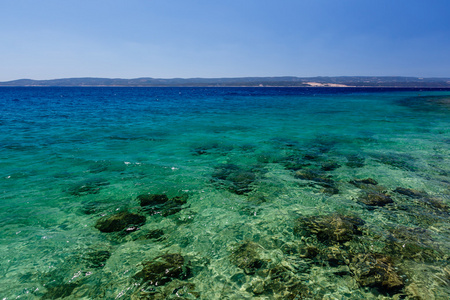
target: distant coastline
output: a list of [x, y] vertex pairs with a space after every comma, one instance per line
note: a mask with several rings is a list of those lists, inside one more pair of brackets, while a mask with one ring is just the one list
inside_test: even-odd
[[22, 79], [10, 81], [0, 82], [0, 86], [31, 86], [42, 87], [47, 86], [84, 87], [163, 87], [375, 87], [398, 88], [450, 88], [450, 78], [426, 78], [412, 77], [390, 76], [349, 76], [327, 77], [301, 77], [285, 76], [283, 77], [247, 77], [225, 78], [175, 78], [169, 79], [151, 78], [147, 77], [143, 78], [128, 79], [114, 78], [96, 78], [92, 77], [74, 78], [67, 78], [47, 80], [42, 80]]

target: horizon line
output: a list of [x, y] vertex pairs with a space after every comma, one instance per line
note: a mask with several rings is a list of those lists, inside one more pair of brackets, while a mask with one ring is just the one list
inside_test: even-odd
[[113, 77], [91, 76], [60, 77], [49, 78], [47, 79], [23, 78], [19, 78], [8, 80], [4, 80], [0, 81], [1, 82], [8, 82], [22, 80], [45, 81], [68, 79], [115, 79], [117, 80], [122, 79], [126, 80], [143, 79], [158, 79], [164, 80], [179, 79], [235, 79], [258, 78], [296, 78], [300, 79], [317, 78], [349, 78], [353, 77], [366, 78], [405, 78], [428, 79], [450, 79], [450, 77], [440, 76], [420, 76], [392, 75], [323, 75], [309, 76], [287, 75], [268, 75], [264, 76], [236, 76], [214, 77], [204, 77], [200, 76], [190, 77], [153, 77], [149, 76], [131, 77]]

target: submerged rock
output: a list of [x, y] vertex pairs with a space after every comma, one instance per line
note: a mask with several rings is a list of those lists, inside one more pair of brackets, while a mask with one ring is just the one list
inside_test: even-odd
[[416, 200], [419, 205], [423, 205], [444, 211], [448, 211], [449, 209], [448, 205], [445, 204], [442, 199], [437, 198], [430, 196], [427, 192], [423, 191], [420, 191], [408, 188], [397, 187], [394, 191], [402, 195], [407, 196]]
[[255, 216], [260, 213], [260, 212], [263, 208], [262, 203], [263, 205], [266, 201], [267, 203], [267, 199], [264, 195], [260, 194], [252, 194], [247, 197], [247, 201], [242, 207], [242, 212], [246, 214], [251, 216]]
[[150, 240], [148, 239], [160, 240], [164, 235], [164, 231], [161, 229], [155, 229], [147, 232], [146, 232], [138, 237], [137, 236], [137, 240]]
[[316, 257], [320, 252], [320, 251], [317, 247], [312, 245], [308, 245], [300, 249], [299, 257], [304, 258], [312, 259]]
[[109, 182], [102, 178], [92, 178], [84, 180], [83, 180], [74, 184], [67, 189], [67, 192], [72, 195], [77, 196], [81, 196], [91, 194], [97, 194], [103, 186], [109, 185]]
[[328, 247], [324, 252], [323, 250], [322, 256], [324, 260], [328, 261], [329, 265], [335, 267], [341, 265], [348, 265], [349, 263], [350, 254], [342, 249], [338, 245], [334, 245], [330, 247]]
[[169, 199], [168, 199], [167, 195], [163, 194], [142, 194], [138, 196], [137, 197], [138, 202], [139, 200], [141, 206], [152, 206], [166, 203]]
[[188, 195], [186, 194], [182, 194], [184, 195], [174, 197], [172, 198], [165, 204], [161, 213], [164, 217], [180, 212], [182, 210], [182, 206], [186, 204], [188, 199]]
[[307, 153], [303, 155], [303, 159], [310, 161], [316, 161], [320, 159], [321, 157], [321, 155], [317, 153], [312, 152], [308, 152], [310, 153]]
[[263, 203], [267, 202], [267, 198], [266, 196], [262, 194], [256, 193], [257, 194], [252, 194], [248, 196], [247, 200], [251, 203], [257, 205], [263, 204]]
[[301, 217], [296, 220], [296, 224], [294, 228], [295, 233], [299, 234], [305, 230], [311, 234], [315, 234], [319, 240], [323, 242], [340, 243], [352, 240], [357, 235], [362, 235], [360, 228], [364, 223], [362, 219], [355, 217], [342, 215], [336, 213], [334, 214], [319, 216]]
[[231, 164], [226, 164], [216, 167], [212, 175], [213, 180], [212, 181], [219, 184], [231, 192], [239, 195], [248, 193], [253, 190], [252, 185], [256, 179], [256, 174], [252, 171], [245, 170], [235, 165]]
[[305, 158], [305, 156], [297, 155], [289, 155], [279, 160], [280, 162], [286, 169], [296, 171], [303, 168], [311, 165], [310, 159], [311, 160], [314, 158]]
[[208, 155], [212, 154], [217, 155], [224, 155], [232, 150], [233, 150], [234, 146], [230, 144], [225, 144], [221, 142], [211, 142], [209, 143], [201, 144], [193, 147], [191, 150], [192, 155], [198, 156], [203, 155]]
[[378, 155], [374, 155], [373, 158], [379, 162], [386, 165], [400, 169], [408, 171], [416, 171], [417, 168], [414, 164], [415, 159], [411, 156], [403, 154], [380, 154]]
[[246, 241], [239, 244], [235, 245], [230, 256], [231, 261], [237, 266], [242, 269], [243, 269], [246, 274], [253, 274], [259, 269], [265, 265], [265, 263], [260, 257], [258, 250], [262, 248], [260, 245], [250, 241]]
[[361, 286], [368, 287], [373, 287], [378, 289], [382, 292], [388, 292], [397, 291], [403, 288], [404, 284], [403, 280], [396, 271], [396, 269], [393, 264], [390, 257], [379, 254], [360, 254], [353, 257], [349, 266], [356, 280]]
[[295, 173], [294, 177], [300, 179], [313, 181], [319, 183], [324, 183], [329, 184], [333, 183], [333, 180], [329, 177], [322, 173], [323, 172], [307, 169], [303, 170], [299, 170]]
[[346, 164], [348, 167], [353, 168], [360, 168], [364, 166], [365, 159], [357, 155], [350, 155], [346, 157], [348, 161]]
[[443, 253], [433, 247], [434, 242], [428, 231], [422, 228], [415, 228], [402, 226], [398, 226], [389, 230], [389, 234], [385, 243], [386, 243], [385, 251], [393, 257], [400, 259], [410, 259], [416, 261], [432, 262], [439, 259], [443, 259], [444, 257]]
[[314, 150], [318, 153], [324, 154], [330, 152], [338, 143], [338, 141], [334, 138], [336, 137], [328, 136], [320, 136], [312, 141], [311, 145]]
[[64, 284], [50, 287], [47, 288], [47, 292], [43, 295], [41, 299], [58, 299], [68, 297], [72, 294], [73, 290], [79, 285], [75, 283], [68, 283]]
[[86, 202], [82, 203], [82, 205], [80, 209], [81, 212], [87, 215], [94, 214], [96, 214], [99, 210], [104, 204], [96, 201], [91, 201], [93, 202]]
[[398, 210], [402, 212], [409, 218], [409, 222], [417, 226], [434, 226], [439, 223], [447, 223], [450, 216], [449, 213], [445, 210], [436, 209], [427, 205], [424, 205], [424, 203], [417, 203], [417, 200], [416, 203], [406, 204], [396, 204], [388, 208], [394, 210]]
[[322, 163], [321, 168], [324, 171], [332, 171], [342, 166], [338, 163], [333, 161], [328, 161], [330, 162], [326, 162]]
[[298, 148], [299, 146], [299, 141], [290, 138], [282, 137], [275, 137], [270, 139], [270, 142], [274, 144], [277, 148], [283, 148], [281, 149], [290, 148]]
[[160, 214], [165, 217], [176, 213], [180, 211], [187, 202], [189, 195], [185, 194], [178, 196], [169, 199], [167, 195], [163, 194], [142, 194], [137, 197], [137, 199], [140, 203], [141, 207], [143, 207], [145, 211], [153, 215], [156, 214]]
[[200, 145], [191, 149], [192, 154], [195, 155], [201, 155], [213, 153], [220, 149], [220, 145], [217, 143], [210, 143], [206, 144]]
[[238, 170], [242, 170], [236, 165], [232, 164], [222, 164], [224, 165], [216, 166], [212, 175], [213, 178], [220, 180], [227, 180], [227, 178], [230, 174], [240, 171]]
[[251, 287], [253, 293], [257, 295], [262, 294], [270, 296], [270, 299], [305, 299], [311, 296], [311, 292], [307, 286], [289, 269], [281, 264], [264, 271], [266, 277], [264, 281], [256, 281]]
[[444, 212], [448, 212], [449, 210], [449, 206], [443, 202], [443, 200], [438, 198], [430, 197], [425, 197], [419, 200], [425, 205], [439, 210], [440, 210]]
[[392, 198], [388, 195], [380, 192], [366, 192], [358, 198], [358, 201], [366, 205], [373, 206], [383, 206], [390, 203], [394, 203], [393, 202]]
[[334, 195], [339, 194], [339, 189], [332, 185], [321, 185], [324, 187], [321, 190], [322, 193], [329, 195]]
[[416, 190], [408, 188], [397, 187], [394, 191], [400, 194], [415, 198], [419, 198], [424, 197], [428, 195], [426, 192]]
[[110, 258], [111, 254], [109, 251], [103, 250], [99, 250], [97, 251], [89, 252], [85, 254], [83, 258], [86, 263], [88, 268], [99, 268], [103, 267], [108, 259]]
[[131, 300], [158, 300], [179, 299], [183, 300], [194, 299], [200, 299], [200, 293], [196, 289], [196, 287], [194, 283], [184, 281], [176, 279], [174, 279], [163, 286], [159, 288], [155, 288], [155, 286], [151, 286], [147, 288], [141, 288], [131, 295]]
[[147, 217], [136, 214], [128, 212], [121, 212], [111, 216], [107, 216], [103, 217], [97, 221], [95, 227], [102, 232], [110, 233], [111, 232], [116, 232], [128, 229], [129, 228], [136, 228], [145, 224]]
[[295, 178], [305, 180], [312, 181], [316, 184], [322, 187], [321, 192], [330, 195], [334, 195], [339, 193], [339, 189], [336, 187], [335, 183], [330, 177], [330, 176], [325, 175], [322, 171], [307, 169], [303, 169], [305, 170], [300, 170], [296, 171], [294, 176]]
[[386, 193], [386, 188], [378, 184], [378, 183], [375, 179], [371, 178], [365, 178], [367, 179], [363, 179], [359, 180], [357, 179], [349, 181], [349, 183], [362, 190], [366, 192], [367, 193], [376, 193], [374, 194], [382, 193], [380, 194]]
[[410, 97], [402, 99], [395, 101], [400, 105], [408, 107], [414, 110], [421, 111], [438, 111], [440, 112], [450, 110], [450, 97], [447, 95], [429, 95], [425, 96], [418, 96]]
[[378, 183], [375, 179], [371, 178], [366, 178], [368, 179], [356, 180], [352, 180], [348, 183], [350, 183], [360, 188], [367, 186], [365, 185], [369, 185], [373, 186], [378, 185]]
[[156, 286], [160, 286], [165, 284], [175, 279], [185, 279], [191, 277], [191, 270], [189, 266], [184, 262], [184, 257], [179, 254], [175, 253], [176, 254], [165, 254], [157, 257], [153, 260], [149, 262], [143, 262], [143, 270], [134, 275], [134, 278], [142, 281], [150, 285]]

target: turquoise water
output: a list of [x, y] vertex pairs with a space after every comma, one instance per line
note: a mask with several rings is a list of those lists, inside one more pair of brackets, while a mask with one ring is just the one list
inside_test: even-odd
[[[0, 88], [0, 143], [0, 295], [2, 299], [381, 299], [447, 299], [450, 295], [450, 229], [449, 216], [450, 192], [450, 91], [307, 88], [37, 88]], [[122, 217], [128, 212], [128, 218], [118, 225], [109, 219]]]

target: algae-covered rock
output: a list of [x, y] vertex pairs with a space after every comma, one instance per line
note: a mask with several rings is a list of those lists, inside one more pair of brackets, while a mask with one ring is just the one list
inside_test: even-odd
[[334, 161], [330, 161], [322, 163], [321, 168], [321, 170], [326, 171], [332, 171], [336, 169], [341, 167], [342, 166], [338, 163]]
[[182, 194], [184, 195], [174, 197], [167, 201], [163, 207], [163, 209], [161, 213], [161, 215], [165, 217], [176, 213], [180, 212], [185, 204], [186, 204], [188, 199], [188, 195], [186, 194]]
[[324, 183], [331, 184], [333, 181], [330, 177], [319, 171], [307, 169], [303, 169], [305, 170], [300, 170], [296, 171], [294, 177], [300, 179], [313, 181], [319, 183]]
[[361, 195], [358, 199], [358, 201], [366, 205], [373, 206], [384, 206], [387, 204], [393, 203], [394, 202], [390, 196], [384, 193], [380, 192], [374, 192], [376, 191], [372, 192], [366, 192]]
[[200, 292], [198, 292], [194, 283], [188, 282], [181, 280], [175, 279], [170, 282], [158, 288], [151, 286], [147, 289], [138, 289], [135, 293], [131, 295], [131, 300], [168, 300], [172, 299], [183, 300], [200, 299]]
[[352, 180], [348, 183], [350, 183], [358, 187], [359, 188], [364, 189], [367, 185], [372, 186], [378, 185], [378, 183], [375, 179], [371, 178], [366, 178], [368, 179], [357, 180], [359, 179]]
[[305, 258], [312, 259], [316, 257], [319, 254], [320, 250], [315, 246], [311, 245], [307, 245], [307, 246], [300, 248], [300, 252], [299, 255], [301, 258]]
[[406, 188], [398, 187], [393, 191], [400, 194], [415, 198], [419, 198], [422, 197], [427, 196], [427, 193], [422, 191], [415, 190], [410, 188]]
[[323, 242], [340, 243], [352, 240], [357, 235], [361, 235], [360, 227], [364, 224], [363, 220], [359, 218], [351, 216], [347, 216], [336, 213], [334, 214], [318, 216], [301, 217], [296, 220], [296, 224], [293, 231], [298, 234], [304, 231], [306, 231], [311, 234], [315, 234], [319, 240]]
[[75, 283], [67, 283], [65, 284], [49, 287], [47, 288], [47, 292], [43, 295], [41, 299], [61, 299], [70, 296], [75, 288], [79, 285]]
[[181, 300], [200, 299], [200, 293], [198, 292], [194, 283], [188, 282], [181, 280], [175, 279], [158, 288], [152, 286], [145, 288], [141, 288], [133, 293], [131, 296], [131, 300], [162, 300], [177, 299]]
[[311, 296], [311, 292], [307, 286], [289, 268], [281, 264], [278, 264], [271, 268], [267, 269], [262, 272], [265, 276], [265, 280], [256, 280], [250, 287], [250, 292], [252, 292], [256, 295], [265, 295], [272, 299], [310, 299], [307, 297]]
[[430, 232], [423, 228], [413, 227], [398, 226], [389, 230], [389, 234], [386, 240], [386, 244], [385, 251], [395, 258], [402, 259], [410, 259], [416, 261], [420, 261], [431, 262], [445, 258], [442, 252], [434, 246], [434, 241], [430, 234]]
[[143, 207], [145, 211], [153, 215], [155, 214], [159, 214], [165, 217], [176, 213], [182, 210], [183, 207], [187, 202], [189, 196], [186, 194], [179, 196], [174, 197], [169, 199], [167, 195], [163, 194], [142, 194], [137, 197], [137, 199], [140, 203], [141, 207]]
[[220, 185], [229, 191], [238, 195], [245, 194], [253, 190], [252, 185], [256, 179], [256, 174], [251, 170], [246, 170], [241, 168], [236, 165], [230, 164], [225, 164], [215, 168], [215, 170], [212, 175], [213, 180], [212, 181]]
[[403, 280], [397, 272], [390, 257], [379, 254], [360, 254], [353, 257], [349, 266], [356, 280], [361, 286], [368, 287], [373, 287], [378, 289], [383, 292], [388, 292], [397, 291], [403, 288], [404, 284]]
[[330, 177], [326, 175], [321, 171], [309, 169], [303, 169], [305, 170], [300, 170], [296, 171], [294, 176], [295, 178], [304, 180], [313, 181], [313, 182], [321, 187], [321, 192], [330, 195], [334, 195], [339, 193], [339, 189], [336, 187], [335, 183]]
[[412, 203], [395, 205], [390, 208], [394, 209], [399, 210], [408, 216], [410, 221], [411, 225], [424, 226], [433, 226], [439, 223], [446, 223], [450, 216], [447, 211], [433, 208], [426, 205], [419, 205], [415, 201]]
[[142, 270], [134, 275], [134, 278], [142, 281], [150, 285], [159, 286], [163, 285], [175, 279], [185, 279], [191, 276], [191, 270], [187, 263], [185, 263], [184, 257], [176, 253], [171, 254], [165, 254], [157, 257], [153, 260], [149, 262], [144, 262]]
[[153, 206], [162, 204], [166, 203], [169, 199], [168, 199], [167, 195], [163, 194], [142, 194], [137, 196], [137, 199], [142, 207], [147, 206]]
[[111, 232], [116, 232], [124, 230], [130, 228], [136, 228], [143, 225], [146, 221], [146, 217], [144, 216], [128, 212], [121, 212], [111, 216], [107, 216], [103, 217], [97, 221], [95, 227], [102, 232], [110, 233]]
[[406, 286], [405, 291], [406, 294], [409, 298], [406, 299], [421, 300], [432, 300], [436, 299], [433, 294], [430, 298], [430, 291], [427, 287], [427, 286], [413, 282], [413, 283], [410, 284]]
[[328, 247], [323, 251], [322, 255], [325, 260], [331, 265], [329, 266], [347, 265], [349, 264], [350, 254], [346, 251], [342, 249], [338, 246], [336, 245], [332, 245], [334, 246]]
[[364, 179], [358, 179], [350, 180], [349, 183], [362, 190], [362, 193], [359, 200], [363, 203], [367, 205], [376, 206], [381, 206], [386, 205], [389, 200], [384, 196], [391, 197], [386, 194], [386, 188], [378, 184], [376, 180], [372, 178], [368, 178]]
[[320, 191], [325, 194], [330, 195], [334, 195], [339, 194], [339, 189], [336, 187], [332, 185], [322, 185], [323, 188]]
[[420, 199], [419, 203], [421, 202], [423, 205], [439, 210], [443, 212], [448, 212], [449, 210], [449, 206], [445, 203], [444, 203], [442, 199], [433, 197], [425, 197], [421, 199]]
[[448, 205], [445, 204], [442, 199], [430, 196], [427, 192], [423, 191], [419, 191], [414, 189], [408, 188], [397, 187], [394, 191], [402, 195], [409, 197], [413, 199], [420, 205], [429, 207], [443, 211], [448, 211], [449, 209]]
[[246, 241], [241, 243], [234, 246], [231, 253], [230, 258], [233, 263], [240, 268], [243, 269], [246, 274], [253, 274], [259, 269], [265, 265], [265, 262], [261, 258], [258, 252], [258, 250], [262, 248], [261, 246], [253, 242], [249, 241]]

